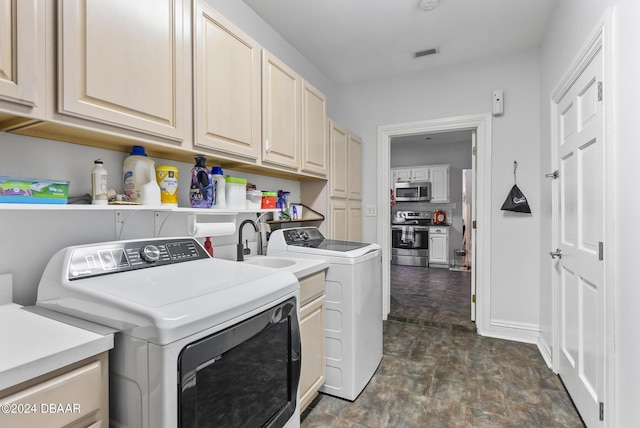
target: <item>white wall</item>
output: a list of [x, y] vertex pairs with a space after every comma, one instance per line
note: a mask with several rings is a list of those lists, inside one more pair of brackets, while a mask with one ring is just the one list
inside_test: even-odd
[[[37, 286], [44, 267], [54, 252], [66, 246], [120, 239], [151, 238], [155, 234], [154, 223], [156, 219], [153, 211], [139, 212], [125, 211], [124, 215], [128, 216], [119, 236], [116, 232], [116, 210], [53, 211], [49, 210], [10, 210], [0, 206], [0, 223], [2, 230], [0, 241], [0, 273], [13, 273], [14, 302], [24, 305], [29, 305], [35, 302]], [[108, 172], [108, 186], [122, 194], [122, 165], [126, 153], [0, 132], [0, 175], [18, 177], [28, 177], [71, 181], [69, 196], [79, 196], [90, 192], [90, 172], [95, 159], [101, 158]], [[227, 170], [223, 170], [226, 175], [246, 178], [263, 190], [290, 190], [290, 202], [300, 202], [300, 182], [273, 178]], [[190, 205], [188, 198], [192, 164], [155, 158], [156, 165], [173, 165], [179, 168], [179, 205], [185, 207]], [[174, 213], [164, 223], [160, 236], [187, 236], [187, 213]], [[238, 239], [237, 235], [213, 238], [213, 245], [218, 258], [235, 259], [235, 245]], [[249, 225], [244, 232], [243, 238], [253, 241], [250, 245], [255, 253], [255, 236]], [[238, 215], [237, 224], [246, 218], [257, 218], [251, 214]]]
[[[349, 127], [364, 139], [364, 154], [363, 205], [376, 204], [376, 174], [388, 174], [388, 171], [377, 171], [376, 160], [377, 126], [433, 119], [491, 112], [493, 89], [503, 89], [505, 99], [504, 116], [494, 118], [492, 125], [492, 151], [491, 228], [491, 304], [490, 319], [496, 326], [504, 325], [537, 334], [539, 322], [539, 247], [540, 225], [539, 176], [540, 172], [539, 93], [539, 53], [535, 50], [504, 58], [495, 58], [477, 63], [470, 63], [417, 75], [405, 76], [348, 86], [343, 89], [342, 117]], [[518, 184], [527, 197], [532, 208], [533, 215], [509, 214], [499, 209], [513, 184], [513, 159], [519, 160]], [[364, 217], [363, 240], [376, 241], [376, 218]]]
[[[615, 360], [606, 362], [614, 365], [613, 391], [615, 406], [606, 406], [614, 412], [615, 426], [624, 427], [636, 426], [640, 416], [638, 385], [640, 381], [640, 341], [638, 337], [640, 290], [638, 286], [637, 260], [640, 231], [638, 224], [640, 201], [637, 197], [638, 189], [637, 163], [640, 158], [640, 145], [637, 141], [640, 91], [640, 58], [637, 52], [637, 45], [640, 40], [640, 3], [636, 0], [563, 0], [560, 4], [549, 27], [542, 51], [541, 117], [543, 138], [550, 135], [549, 114], [549, 95], [608, 7], [612, 7], [613, 35], [613, 79], [605, 91], [605, 97], [614, 96], [613, 126], [614, 130], [613, 142], [615, 153], [615, 182], [607, 184], [606, 191], [614, 193], [615, 202], [612, 209], [615, 231], [614, 242], [604, 242], [615, 249], [615, 282], [607, 284], [615, 289], [615, 309], [613, 314], [606, 314], [614, 324]], [[541, 259], [541, 270], [543, 278], [541, 316], [544, 338], [551, 344], [551, 268], [544, 255]], [[545, 201], [544, 230], [550, 222], [547, 214], [550, 210], [549, 189], [542, 184], [542, 194]], [[544, 167], [550, 164], [549, 146], [542, 144], [541, 159]], [[551, 239], [548, 235], [542, 239], [541, 255], [549, 249]]]

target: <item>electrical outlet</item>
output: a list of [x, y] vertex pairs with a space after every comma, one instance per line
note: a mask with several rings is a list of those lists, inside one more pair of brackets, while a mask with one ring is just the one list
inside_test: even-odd
[[375, 205], [367, 205], [365, 208], [365, 216], [369, 217], [373, 217], [377, 216], [377, 209]]

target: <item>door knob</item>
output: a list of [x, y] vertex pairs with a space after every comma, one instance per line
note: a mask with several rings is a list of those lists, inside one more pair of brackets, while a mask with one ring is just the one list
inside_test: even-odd
[[560, 249], [556, 249], [556, 251], [553, 251], [549, 253], [553, 260], [554, 259], [557, 257], [560, 259], [562, 258], [562, 251]]

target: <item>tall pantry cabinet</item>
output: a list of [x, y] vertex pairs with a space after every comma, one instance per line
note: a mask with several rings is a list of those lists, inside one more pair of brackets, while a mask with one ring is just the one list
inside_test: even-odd
[[362, 234], [362, 140], [357, 136], [331, 119], [329, 123], [330, 149], [331, 156], [330, 163], [329, 196], [329, 230], [331, 238], [344, 240], [361, 241]]

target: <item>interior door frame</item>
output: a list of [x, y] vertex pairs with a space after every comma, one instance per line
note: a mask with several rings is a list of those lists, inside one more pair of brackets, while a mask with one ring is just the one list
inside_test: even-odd
[[462, 116], [378, 126], [377, 205], [378, 214], [377, 221], [377, 239], [382, 248], [383, 316], [385, 320], [390, 311], [390, 299], [391, 225], [389, 183], [391, 138], [398, 136], [464, 130], [476, 130], [476, 154], [473, 163], [476, 181], [474, 185], [477, 197], [474, 201], [476, 213], [476, 242], [474, 243], [475, 265], [471, 268], [476, 280], [476, 325], [478, 333], [482, 334], [490, 327], [485, 325], [490, 318], [490, 280], [491, 274], [490, 252], [491, 166], [491, 131], [492, 117], [490, 113]]
[[[551, 165], [553, 170], [559, 170], [559, 161], [556, 150], [560, 124], [557, 119], [558, 111], [558, 104], [597, 54], [602, 51], [604, 66], [603, 86], [604, 128], [604, 210], [603, 214], [604, 230], [604, 297], [605, 301], [604, 328], [604, 402], [606, 406], [604, 414], [604, 427], [615, 427], [615, 348], [614, 344], [615, 322], [615, 212], [607, 209], [615, 206], [615, 172], [613, 114], [613, 72], [612, 25], [611, 8], [608, 8], [558, 84], [554, 89], [550, 98], [551, 132]], [[559, 370], [560, 348], [561, 311], [560, 279], [553, 260], [549, 258], [550, 269], [552, 273], [552, 330], [553, 334], [552, 369], [556, 374]], [[559, 182], [553, 179], [552, 188], [552, 251], [559, 246]]]

